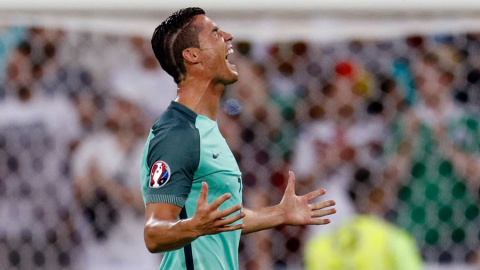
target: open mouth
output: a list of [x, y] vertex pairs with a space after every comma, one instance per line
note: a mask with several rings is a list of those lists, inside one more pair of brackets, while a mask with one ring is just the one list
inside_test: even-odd
[[229, 62], [228, 58], [232, 53], [233, 55], [234, 51], [232, 47], [230, 47], [227, 52], [225, 56], [225, 59], [227, 64], [232, 71], [236, 72], [236, 65]]
[[230, 63], [228, 59], [229, 56], [234, 53], [234, 51], [233, 47], [230, 47], [225, 55], [225, 60], [228, 67], [231, 71], [235, 73], [237, 72], [237, 68], [235, 64]]
[[234, 52], [233, 48], [230, 48], [227, 52], [225, 56], [225, 58], [228, 62], [228, 59], [229, 55], [233, 54]]

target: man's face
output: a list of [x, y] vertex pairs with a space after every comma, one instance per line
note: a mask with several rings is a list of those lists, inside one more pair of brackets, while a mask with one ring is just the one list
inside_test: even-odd
[[416, 67], [417, 81], [417, 87], [420, 93], [424, 99], [436, 99], [440, 95], [447, 93], [449, 89], [442, 84], [441, 77], [441, 72], [432, 64], [425, 63], [421, 63]]
[[194, 23], [202, 29], [198, 36], [199, 38], [202, 63], [207, 76], [211, 77], [215, 82], [219, 82], [226, 85], [234, 83], [238, 80], [238, 74], [236, 66], [228, 62], [228, 55], [233, 54], [233, 47], [232, 42], [233, 36], [219, 29], [217, 25], [207, 17], [203, 15], [198, 15], [195, 19]]

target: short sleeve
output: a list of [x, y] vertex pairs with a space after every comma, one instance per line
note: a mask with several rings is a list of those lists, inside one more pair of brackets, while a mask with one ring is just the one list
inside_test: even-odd
[[[157, 133], [150, 142], [147, 159], [148, 166], [150, 173], [149, 185], [145, 195], [145, 200], [146, 204], [159, 202], [172, 204], [183, 207], [191, 189], [195, 171], [199, 165], [200, 153], [200, 137], [197, 129], [193, 128], [177, 128]], [[163, 172], [161, 172], [161, 176], [155, 175], [158, 164], [163, 168]], [[162, 181], [157, 181], [160, 176]]]

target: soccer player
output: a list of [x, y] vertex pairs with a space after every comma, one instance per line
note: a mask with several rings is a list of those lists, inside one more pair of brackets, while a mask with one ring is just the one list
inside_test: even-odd
[[226, 86], [237, 81], [238, 75], [236, 67], [228, 61], [228, 56], [233, 53], [232, 35], [223, 31], [198, 8], [185, 8], [174, 13], [157, 27], [152, 38], [153, 50], [163, 69], [173, 77], [178, 86], [177, 97], [152, 128], [144, 150], [142, 169], [142, 191], [146, 206], [146, 219], [144, 236], [147, 248], [151, 253], [166, 252], [160, 269], [238, 269], [238, 248], [240, 235], [283, 225], [322, 225], [331, 222], [323, 216], [335, 213], [335, 209], [329, 207], [335, 205], [334, 201], [308, 203], [313, 199], [325, 194], [325, 190], [316, 190], [302, 196], [295, 195], [295, 175], [290, 171], [287, 187], [282, 200], [278, 205], [257, 209], [242, 208], [242, 190], [241, 173], [233, 156], [215, 121], [220, 98]]

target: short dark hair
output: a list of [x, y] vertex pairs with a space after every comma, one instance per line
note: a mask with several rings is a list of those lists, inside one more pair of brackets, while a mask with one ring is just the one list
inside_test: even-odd
[[200, 46], [198, 36], [199, 29], [192, 24], [195, 16], [205, 14], [203, 9], [196, 7], [190, 7], [188, 8], [182, 9], [174, 13], [159, 25], [154, 31], [151, 42], [154, 53], [157, 59], [165, 71], [172, 76], [177, 84], [183, 80], [183, 77], [186, 73], [186, 68], [183, 60], [182, 51], [190, 47], [199, 48]]

